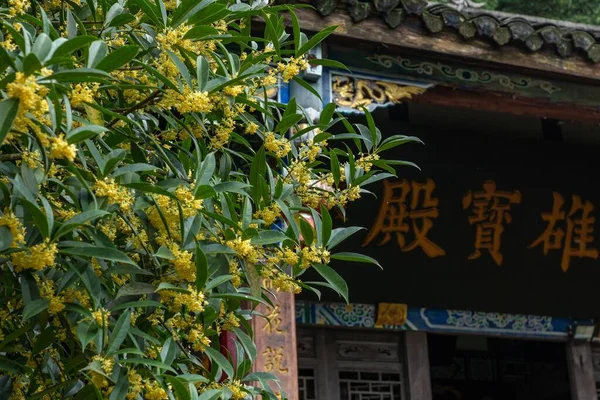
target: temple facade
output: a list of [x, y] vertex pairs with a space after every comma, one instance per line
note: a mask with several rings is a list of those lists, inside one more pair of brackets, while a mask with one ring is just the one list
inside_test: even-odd
[[[283, 103], [293, 96], [316, 120], [324, 105], [331, 103], [354, 123], [368, 125], [364, 110], [369, 110], [383, 138], [399, 135], [419, 138], [380, 155], [386, 159], [397, 160], [397, 168], [334, 221], [335, 226], [365, 226], [341, 250], [361, 252], [378, 260], [383, 269], [364, 264], [336, 261], [331, 264], [349, 285], [349, 305], [325, 288], [320, 299], [312, 293], [278, 297], [274, 307], [261, 310], [272, 321], [256, 327], [260, 367], [279, 376], [290, 400], [590, 400], [598, 398], [595, 342], [599, 342], [597, 288], [600, 277], [600, 189], [598, 184], [600, 137], [600, 30], [595, 27], [469, 8], [469, 2], [456, 1], [454, 6], [427, 3], [421, 0], [318, 1], [296, 10], [301, 28], [309, 34], [333, 25], [338, 29], [311, 54], [338, 62], [311, 68], [300, 82], [281, 83], [277, 95]], [[334, 134], [348, 133], [342, 125]]]

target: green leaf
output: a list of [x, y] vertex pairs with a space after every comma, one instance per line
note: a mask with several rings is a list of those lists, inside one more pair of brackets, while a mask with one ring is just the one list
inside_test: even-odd
[[110, 308], [112, 312], [129, 308], [135, 309], [140, 308], [165, 308], [160, 302], [149, 300], [143, 300], [139, 301], [136, 301], [119, 304]]
[[[85, 47], [91, 43], [98, 40], [98, 38], [94, 36], [87, 36], [77, 36], [64, 42], [56, 49], [52, 55], [53, 59], [61, 57], [68, 56], [75, 51]], [[48, 62], [52, 64], [52, 59]]]
[[24, 320], [31, 318], [37, 315], [48, 308], [50, 301], [47, 299], [38, 299], [30, 302], [25, 305], [22, 315]]
[[77, 326], [77, 336], [81, 344], [83, 350], [85, 350], [87, 346], [94, 338], [98, 332], [98, 325], [94, 322], [80, 322]]
[[147, 0], [134, 0], [130, 2], [135, 4], [141, 8], [147, 18], [148, 17], [154, 24], [160, 26], [158, 27], [163, 27], [164, 25], [162, 20], [156, 12], [156, 8]]
[[107, 128], [97, 125], [83, 125], [69, 132], [66, 137], [68, 143], [71, 144], [77, 143], [85, 140], [90, 139], [108, 130]]
[[213, 188], [216, 193], [227, 192], [231, 192], [245, 195], [249, 194], [243, 190], [251, 185], [243, 182], [227, 181], [229, 182], [222, 182], [213, 186]]
[[171, 372], [176, 373], [175, 369], [170, 366], [163, 363], [159, 361], [149, 359], [141, 358], [132, 358], [122, 359], [118, 361], [121, 364], [139, 364], [151, 367], [155, 367], [161, 369], [167, 370]]
[[133, 164], [129, 164], [125, 166], [117, 168], [111, 175], [115, 177], [129, 173], [146, 172], [153, 171], [159, 168], [151, 164], [139, 163], [135, 163]]
[[190, 394], [185, 384], [181, 382], [181, 381], [178, 377], [170, 376], [166, 376], [165, 378], [168, 383], [170, 383], [174, 390], [175, 394], [175, 398], [178, 400], [190, 400]]
[[24, 370], [28, 369], [21, 363], [4, 356], [0, 356], [0, 371], [12, 373], [17, 375], [21, 375]]
[[255, 236], [251, 238], [251, 243], [256, 246], [261, 245], [267, 245], [279, 243], [289, 239], [283, 232], [275, 230], [267, 230], [259, 232], [259, 236]]
[[138, 296], [150, 294], [155, 292], [156, 288], [154, 285], [146, 283], [138, 282], [134, 282], [125, 285], [120, 288], [117, 293], [115, 299], [125, 296]]
[[76, 69], [73, 69], [56, 72], [50, 76], [39, 80], [42, 82], [47, 82], [51, 81], [64, 82], [104, 82], [112, 78], [108, 73], [96, 69], [86, 68], [80, 68]]
[[352, 235], [361, 230], [366, 229], [362, 227], [347, 227], [345, 228], [339, 228], [333, 229], [330, 240], [327, 244], [327, 248], [330, 250], [345, 240]]
[[234, 332], [237, 338], [240, 342], [248, 355], [249, 358], [253, 363], [257, 355], [257, 349], [255, 344], [251, 337], [249, 336], [239, 328], [234, 328]]
[[124, 376], [119, 377], [116, 384], [110, 394], [109, 400], [121, 400], [126, 398], [129, 390], [129, 379], [126, 373]]
[[207, 347], [205, 350], [205, 354], [221, 368], [225, 373], [229, 379], [234, 380], [234, 368], [224, 356], [220, 353], [211, 347]]
[[198, 400], [214, 400], [218, 398], [222, 393], [222, 390], [216, 389], [210, 389], [203, 392], [202, 393], [198, 398]]
[[184, 39], [188, 39], [195, 40], [202, 39], [208, 36], [218, 35], [219, 31], [211, 26], [205, 25], [197, 25], [192, 28], [185, 34]]
[[126, 338], [129, 332], [131, 325], [131, 320], [130, 311], [126, 311], [120, 316], [111, 332], [109, 336], [109, 340], [108, 347], [106, 351], [108, 355], [109, 355], [118, 350], [121, 345]]
[[197, 72], [198, 90], [203, 92], [205, 88], [208, 81], [209, 77], [210, 68], [207, 59], [203, 56], [197, 56]]
[[332, 218], [328, 210], [322, 205], [321, 206], [322, 229], [322, 245], [325, 246], [328, 244], [331, 237], [333, 223]]
[[334, 270], [330, 267], [326, 265], [320, 264], [314, 264], [313, 267], [331, 286], [340, 296], [342, 296], [347, 303], [349, 302], [348, 293], [348, 288], [347, 284], [343, 278]]
[[107, 56], [96, 65], [97, 69], [102, 71], [109, 72], [113, 71], [125, 65], [135, 58], [139, 51], [139, 47], [134, 45], [129, 45], [125, 46], [121, 46]]
[[108, 52], [108, 48], [106, 44], [103, 40], [95, 40], [90, 46], [88, 52], [88, 58], [86, 66], [88, 68], [95, 68], [106, 56]]
[[194, 190], [194, 197], [197, 199], [204, 199], [209, 198], [215, 196], [217, 192], [215, 190], [212, 186], [206, 185], [201, 185], [199, 186], [197, 185]]
[[152, 193], [166, 196], [172, 199], [177, 199], [177, 197], [172, 193], [158, 186], [146, 183], [140, 182], [135, 183], [123, 184], [122, 186], [131, 188], [139, 190], [146, 193]]
[[334, 25], [326, 28], [322, 30], [316, 34], [304, 44], [302, 46], [297, 52], [297, 56], [302, 55], [315, 47], [328, 36], [336, 30], [339, 26]]
[[132, 260], [124, 253], [114, 248], [102, 247], [90, 244], [90, 246], [65, 248], [60, 249], [60, 253], [64, 254], [75, 255], [88, 258], [94, 257], [111, 261], [120, 262], [137, 266], [137, 263]]
[[310, 59], [309, 62], [310, 65], [318, 65], [327, 67], [331, 68], [335, 68], [345, 70], [350, 72], [350, 69], [347, 67], [342, 63], [334, 60], [326, 59], [318, 59], [314, 58], [316, 59]]
[[165, 282], [161, 282], [156, 289], [155, 292], [158, 292], [164, 290], [169, 290], [181, 293], [190, 294], [191, 292], [190, 290], [180, 287], [170, 283]]
[[171, 19], [171, 27], [176, 28], [180, 23], [184, 21], [190, 16], [194, 14], [203, 9], [215, 1], [216, 0], [203, 0], [199, 3], [198, 0], [183, 0], [172, 14]]
[[214, 279], [213, 279], [207, 283], [205, 288], [203, 290], [207, 292], [218, 286], [219, 286], [224, 283], [231, 280], [233, 277], [233, 275], [226, 274], [228, 275], [223, 275], [219, 276]]
[[331, 259], [335, 259], [337, 260], [354, 262], [374, 264], [381, 268], [382, 268], [380, 264], [374, 259], [368, 256], [362, 254], [350, 252], [342, 252], [331, 255]]
[[30, 213], [33, 217], [34, 221], [40, 232], [44, 238], [49, 238], [51, 233], [51, 227], [48, 220], [47, 216], [42, 211], [38, 205], [24, 198], [20, 198], [21, 202]]
[[204, 287], [208, 278], [208, 262], [206, 256], [202, 250], [199, 245], [196, 245], [196, 287], [197, 291], [201, 291]]
[[10, 98], [0, 102], [0, 145], [2, 145], [11, 128], [14, 121], [17, 115], [18, 110], [19, 106], [19, 99]]

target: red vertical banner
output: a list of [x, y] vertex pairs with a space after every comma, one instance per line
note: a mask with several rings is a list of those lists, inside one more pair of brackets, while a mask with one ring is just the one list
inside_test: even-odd
[[[266, 318], [256, 316], [253, 320], [255, 340], [257, 348], [257, 357], [254, 370], [271, 373], [279, 378], [281, 389], [288, 400], [298, 400], [298, 382], [296, 336], [295, 315], [295, 299], [292, 293], [275, 292], [277, 297], [273, 299], [273, 307], [262, 304], [257, 307], [257, 312], [265, 316]], [[280, 391], [274, 383], [272, 387], [276, 393]]]

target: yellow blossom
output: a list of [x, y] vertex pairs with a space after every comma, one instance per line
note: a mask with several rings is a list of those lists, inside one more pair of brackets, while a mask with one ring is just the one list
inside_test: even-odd
[[16, 16], [21, 15], [26, 13], [27, 11], [31, 6], [28, 0], [8, 0], [9, 11], [12, 16]]
[[17, 272], [26, 269], [41, 270], [47, 267], [55, 266], [55, 258], [57, 251], [57, 247], [55, 243], [44, 242], [33, 246], [24, 251], [11, 254], [11, 261]]
[[73, 161], [76, 155], [76, 147], [74, 144], [70, 144], [64, 139], [64, 135], [58, 136], [60, 137], [51, 138], [51, 146], [50, 157], [58, 159], [66, 159], [70, 161]]
[[100, 326], [106, 326], [108, 321], [107, 320], [108, 316], [110, 315], [110, 311], [107, 311], [109, 310], [102, 308], [97, 309], [97, 310], [92, 312], [92, 316], [94, 321]]
[[17, 247], [25, 242], [25, 229], [18, 218], [15, 216], [11, 210], [7, 208], [4, 211], [4, 215], [0, 216], [0, 226], [7, 226], [10, 231], [12, 236], [12, 240], [11, 247]]
[[107, 197], [111, 204], [118, 204], [123, 211], [130, 211], [135, 200], [128, 189], [117, 184], [113, 178], [108, 177], [96, 182], [93, 187], [95, 195], [101, 197]]
[[93, 102], [94, 98], [94, 94], [98, 92], [99, 84], [97, 83], [78, 83], [72, 87], [70, 98], [71, 106], [76, 107], [83, 105], [85, 103], [89, 103]]
[[291, 151], [291, 147], [290, 143], [287, 139], [283, 138], [279, 139], [276, 138], [274, 132], [268, 132], [265, 134], [264, 143], [265, 149], [269, 151], [274, 153], [277, 158], [282, 158], [286, 156]]
[[146, 392], [144, 396], [144, 400], [166, 400], [169, 398], [167, 392], [162, 388], [158, 382], [154, 381], [152, 382], [146, 382], [145, 387]]

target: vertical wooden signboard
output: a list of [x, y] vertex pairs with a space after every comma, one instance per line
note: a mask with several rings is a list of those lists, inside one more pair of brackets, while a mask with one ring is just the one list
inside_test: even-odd
[[[282, 391], [288, 400], [298, 400], [298, 381], [297, 360], [294, 295], [290, 293], [275, 292], [277, 297], [273, 300], [273, 307], [260, 304], [256, 310], [267, 318], [258, 317], [253, 319], [255, 339], [257, 350], [257, 359], [254, 366], [256, 370], [274, 374], [279, 378]], [[273, 386], [274, 391], [278, 392], [278, 388]]]

